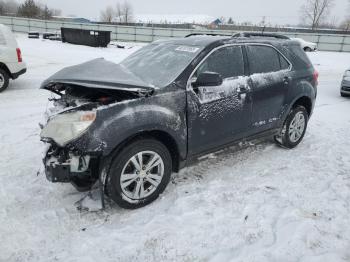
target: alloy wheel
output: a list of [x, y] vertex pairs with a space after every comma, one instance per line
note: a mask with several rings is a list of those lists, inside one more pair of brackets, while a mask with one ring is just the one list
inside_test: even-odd
[[3, 75], [1, 73], [0, 75], [0, 88], [2, 88], [3, 87], [5, 83], [5, 79]]
[[296, 143], [302, 136], [303, 135], [306, 124], [306, 120], [302, 112], [298, 112], [294, 117], [291, 122], [289, 128], [288, 132], [289, 138], [292, 143]]
[[123, 168], [122, 173], [120, 177], [120, 185], [123, 193], [129, 198], [133, 200], [140, 200], [146, 198], [156, 191], [162, 180], [164, 173], [164, 163], [162, 158], [156, 152], [150, 151], [141, 151], [133, 156], [128, 160]]

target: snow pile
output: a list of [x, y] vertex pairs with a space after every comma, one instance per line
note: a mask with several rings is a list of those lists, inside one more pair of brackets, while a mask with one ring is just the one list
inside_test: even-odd
[[349, 99], [340, 98], [339, 89], [342, 74], [349, 66], [350, 54], [317, 52], [310, 55], [320, 73], [317, 104], [304, 141], [294, 150], [281, 149], [270, 142], [237, 146], [211, 155], [198, 164], [174, 175], [166, 191], [155, 203], [138, 210], [123, 210], [109, 202], [105, 211], [87, 212], [85, 207], [96, 210], [97, 195], [80, 194], [69, 184], [50, 184], [42, 174], [38, 175], [44, 145], [39, 141], [39, 122], [46, 107], [49, 92], [37, 89], [41, 82], [53, 73], [64, 67], [100, 57], [119, 61], [137, 48], [125, 49], [110, 48], [104, 49], [77, 46], [48, 41], [35, 40], [20, 37], [19, 42], [28, 65], [28, 73], [12, 83], [9, 89], [0, 95], [0, 142], [1, 146], [0, 167], [0, 261], [31, 261], [35, 262], [58, 261], [257, 261], [333, 261], [350, 261], [350, 209], [350, 147], [349, 132], [350, 128]]

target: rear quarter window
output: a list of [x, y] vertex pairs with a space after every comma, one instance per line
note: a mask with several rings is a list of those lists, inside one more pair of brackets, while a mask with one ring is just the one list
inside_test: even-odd
[[280, 54], [279, 54], [281, 69], [282, 70], [288, 70], [290, 67], [290, 65], [288, 61]]
[[310, 60], [305, 52], [298, 43], [295, 45], [290, 45], [287, 47], [285, 47], [289, 52], [292, 57], [292, 58], [294, 61], [293, 65], [294, 63], [299, 68], [311, 68], [312, 66], [312, 64]]

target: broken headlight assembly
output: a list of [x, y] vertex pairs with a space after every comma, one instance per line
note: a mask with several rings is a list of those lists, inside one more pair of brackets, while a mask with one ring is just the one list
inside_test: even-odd
[[56, 115], [49, 120], [46, 126], [44, 126], [42, 130], [40, 135], [42, 140], [52, 139], [60, 146], [64, 146], [73, 140], [81, 136], [92, 124], [96, 118], [96, 112], [90, 111], [82, 111], [78, 112], [75, 112]]

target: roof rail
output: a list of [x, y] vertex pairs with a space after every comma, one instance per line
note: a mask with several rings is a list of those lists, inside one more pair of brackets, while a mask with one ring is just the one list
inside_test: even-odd
[[207, 33], [192, 33], [190, 34], [185, 36], [185, 38], [191, 37], [194, 36], [202, 36], [200, 35], [207, 36], [221, 36], [232, 37], [232, 35], [223, 34]]
[[241, 32], [236, 34], [232, 36], [235, 37], [248, 37], [246, 38], [255, 37], [266, 37], [280, 39], [289, 40], [290, 38], [284, 35], [271, 33], [265, 33], [247, 32]]

